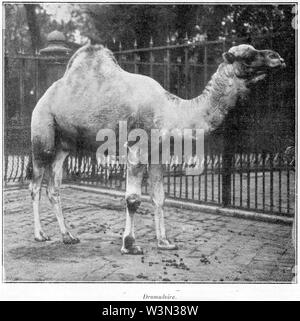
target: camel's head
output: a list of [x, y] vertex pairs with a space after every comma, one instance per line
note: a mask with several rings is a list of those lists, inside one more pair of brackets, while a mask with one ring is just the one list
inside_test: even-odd
[[223, 54], [223, 58], [226, 63], [233, 65], [235, 74], [239, 78], [245, 79], [248, 84], [254, 84], [261, 80], [265, 78], [270, 71], [280, 69], [285, 67], [284, 61], [277, 52], [270, 50], [256, 50], [253, 46], [245, 44], [232, 47], [229, 51]]

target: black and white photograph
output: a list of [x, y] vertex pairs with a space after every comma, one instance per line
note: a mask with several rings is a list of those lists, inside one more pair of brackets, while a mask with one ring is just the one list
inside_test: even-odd
[[[131, 2], [7, 2], [2, 2], [3, 23], [2, 48], [2, 283], [91, 283], [144, 284], [144, 295], [139, 299], [151, 299], [146, 284], [166, 285], [171, 284], [297, 284], [297, 278], [297, 55], [297, 3], [289, 2], [221, 3]], [[163, 299], [167, 299], [167, 292], [159, 292]]]

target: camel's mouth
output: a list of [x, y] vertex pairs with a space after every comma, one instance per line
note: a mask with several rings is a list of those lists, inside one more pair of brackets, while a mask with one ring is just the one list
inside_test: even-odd
[[282, 61], [275, 63], [274, 63], [268, 66], [268, 69], [272, 71], [276, 71], [281, 70], [287, 67], [286, 66], [286, 65], [284, 61], [280, 62]]
[[272, 70], [276, 70], [285, 68], [286, 66], [284, 59], [279, 56], [279, 54], [278, 54], [274, 52], [274, 53], [269, 54], [266, 59], [266, 67]]
[[276, 72], [285, 68], [287, 66], [282, 58], [279, 59], [276, 59], [276, 61], [273, 61], [262, 68], [255, 71], [254, 75], [251, 76], [251, 82], [255, 83], [258, 81], [262, 80], [269, 74]]

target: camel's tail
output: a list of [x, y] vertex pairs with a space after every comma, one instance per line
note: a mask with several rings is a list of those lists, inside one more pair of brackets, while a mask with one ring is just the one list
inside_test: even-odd
[[25, 179], [28, 180], [32, 180], [33, 176], [33, 166], [32, 157], [32, 153], [30, 153], [29, 160], [27, 165]]

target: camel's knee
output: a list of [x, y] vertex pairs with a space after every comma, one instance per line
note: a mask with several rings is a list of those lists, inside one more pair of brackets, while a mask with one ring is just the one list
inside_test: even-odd
[[127, 196], [126, 197], [126, 204], [129, 211], [130, 212], [136, 212], [136, 211], [139, 207], [141, 203], [141, 199], [140, 195], [136, 194], [131, 194]]
[[41, 196], [41, 192], [40, 188], [34, 188], [30, 186], [29, 189], [32, 201], [39, 200], [40, 200]]
[[40, 199], [41, 195], [41, 184], [42, 176], [38, 178], [34, 178], [32, 182], [30, 182], [29, 186], [29, 190], [32, 200], [34, 201], [38, 199]]
[[165, 200], [165, 196], [163, 188], [164, 187], [158, 186], [155, 187], [156, 190], [152, 190], [152, 193], [150, 195], [153, 205], [158, 208], [162, 209], [164, 206]]
[[51, 203], [52, 204], [56, 204], [60, 202], [60, 192], [58, 188], [48, 187], [46, 191], [48, 198]]

